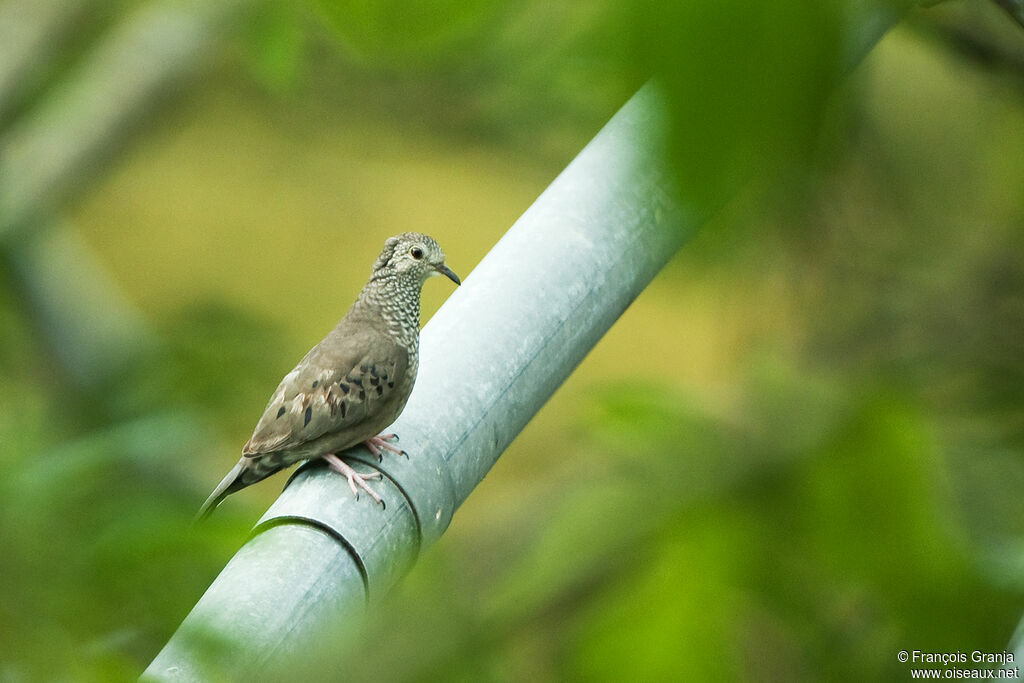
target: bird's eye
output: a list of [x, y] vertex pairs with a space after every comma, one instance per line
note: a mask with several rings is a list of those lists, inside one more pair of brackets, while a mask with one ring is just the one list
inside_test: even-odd
[[418, 260], [422, 258], [424, 254], [423, 249], [415, 245], [410, 251], [411, 256], [415, 259]]

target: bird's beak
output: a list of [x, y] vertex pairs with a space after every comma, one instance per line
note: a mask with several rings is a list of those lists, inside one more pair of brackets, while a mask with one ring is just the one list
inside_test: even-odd
[[442, 264], [435, 267], [437, 272], [444, 275], [450, 279], [457, 285], [461, 285], [461, 280], [446, 264]]

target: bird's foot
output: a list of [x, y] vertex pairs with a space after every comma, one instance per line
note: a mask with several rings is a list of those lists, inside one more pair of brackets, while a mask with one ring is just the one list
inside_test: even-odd
[[408, 458], [408, 454], [403, 450], [387, 442], [392, 440], [397, 441], [399, 436], [393, 434], [384, 434], [373, 437], [364, 441], [364, 445], [377, 457], [379, 462], [383, 460], [381, 449], [385, 449]]
[[359, 497], [359, 489], [366, 491], [368, 495], [383, 506], [386, 507], [383, 500], [367, 483], [366, 479], [377, 479], [382, 478], [381, 472], [375, 472], [368, 474], [361, 474], [357, 472], [349, 465], [342, 460], [335, 454], [327, 454], [322, 457], [332, 469], [346, 477], [349, 485], [357, 501]]

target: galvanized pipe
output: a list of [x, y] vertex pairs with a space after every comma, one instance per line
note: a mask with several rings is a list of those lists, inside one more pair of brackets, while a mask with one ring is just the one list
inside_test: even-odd
[[304, 467], [259, 522], [254, 536], [229, 563], [143, 676], [155, 680], [204, 680], [223, 672], [254, 672], [330, 632], [363, 610], [367, 600], [382, 594], [408, 570], [422, 549], [439, 539], [454, 513], [515, 437], [626, 308], [676, 252], [697, 222], [673, 201], [673, 183], [660, 159], [665, 128], [656, 91], [649, 85], [630, 100], [484, 258], [422, 331], [420, 375], [405, 411], [393, 426], [410, 458], [387, 456], [381, 464], [362, 448], [349, 453], [365, 470], [380, 469], [385, 478], [375, 486], [388, 504], [383, 510], [366, 496], [355, 501], [344, 479], [320, 466]]
[[[408, 570], [422, 550], [439, 539], [457, 509], [525, 425], [698, 226], [704, 217], [685, 209], [675, 200], [674, 183], [660, 154], [667, 148], [665, 114], [656, 89], [648, 84], [627, 103], [504, 236], [422, 330], [420, 376], [405, 411], [389, 431], [398, 432], [409, 459], [388, 456], [380, 464], [361, 447], [345, 454], [363, 471], [380, 470], [385, 478], [374, 485], [388, 503], [384, 510], [365, 497], [355, 501], [344, 479], [318, 465], [305, 466], [257, 524], [253, 537], [224, 569], [143, 675], [146, 680], [208, 680], [226, 676], [236, 679], [280, 669], [295, 653], [323, 651], [353, 627], [368, 602], [383, 594]], [[869, 4], [852, 15], [847, 67], [857, 63], [898, 16]]]

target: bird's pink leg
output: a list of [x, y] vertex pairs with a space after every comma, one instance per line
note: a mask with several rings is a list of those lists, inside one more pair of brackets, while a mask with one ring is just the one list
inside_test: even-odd
[[346, 477], [349, 485], [357, 500], [359, 496], [359, 488], [363, 489], [378, 503], [384, 505], [382, 498], [369, 486], [366, 480], [382, 478], [381, 472], [375, 472], [368, 474], [361, 474], [357, 472], [350, 466], [334, 454], [327, 454], [322, 457], [332, 469]]
[[408, 458], [408, 454], [403, 450], [395, 446], [391, 445], [388, 441], [398, 439], [397, 434], [384, 434], [373, 437], [364, 441], [364, 445], [377, 457], [379, 461], [383, 459], [381, 449], [385, 449]]

